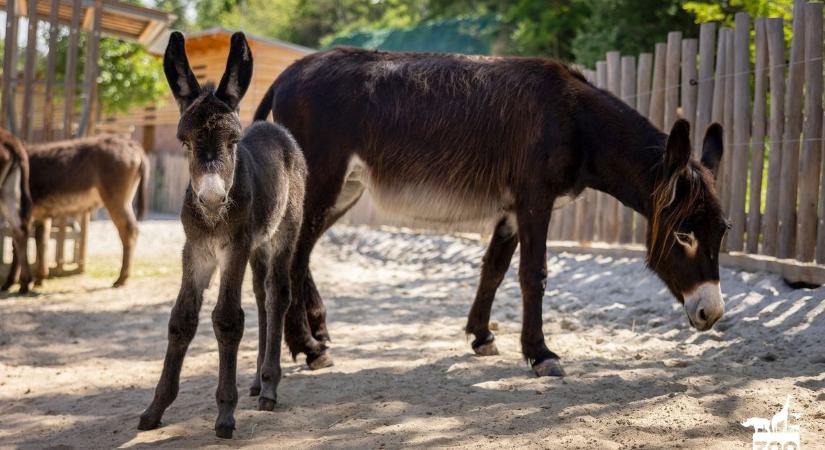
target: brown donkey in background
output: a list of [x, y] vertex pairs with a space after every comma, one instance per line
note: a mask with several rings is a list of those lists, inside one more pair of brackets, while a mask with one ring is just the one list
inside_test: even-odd
[[271, 411], [275, 406], [281, 373], [280, 356], [284, 317], [291, 301], [290, 265], [301, 224], [306, 168], [301, 152], [291, 135], [281, 126], [263, 122], [254, 123], [243, 132], [238, 114], [239, 104], [251, 81], [253, 61], [250, 49], [242, 33], [233, 33], [226, 70], [216, 91], [212, 86], [201, 88], [189, 66], [182, 34], [176, 32], [171, 35], [164, 59], [164, 71], [181, 113], [177, 135], [187, 150], [191, 183], [186, 192], [181, 217], [186, 237], [183, 254], [181, 287], [168, 324], [168, 345], [162, 373], [151, 404], [141, 415], [138, 429], [146, 430], [158, 427], [164, 412], [177, 396], [183, 359], [196, 330], [204, 293], [217, 267], [221, 276], [217, 303], [212, 313], [213, 328], [218, 341], [219, 377], [216, 395], [219, 411], [215, 426], [217, 437], [230, 438], [235, 427], [234, 411], [238, 400], [236, 381], [237, 354], [244, 328], [244, 314], [241, 304], [241, 290], [247, 262], [251, 262], [253, 287], [258, 307], [259, 341], [256, 377], [250, 390], [251, 395], [259, 395], [259, 409]]
[[677, 122], [668, 137], [619, 99], [587, 82], [582, 75], [555, 61], [537, 58], [479, 57], [443, 54], [392, 53], [355, 49], [335, 49], [312, 54], [292, 64], [276, 80], [256, 110], [255, 120], [264, 120], [270, 112], [291, 131], [304, 151], [309, 170], [303, 226], [293, 265], [293, 284], [296, 300], [287, 315], [286, 340], [293, 354], [304, 352], [311, 368], [332, 364], [326, 351], [325, 310], [309, 270], [310, 254], [318, 238], [355, 203], [366, 188], [377, 206], [391, 213], [436, 222], [489, 222], [498, 223], [483, 262], [480, 282], [465, 331], [474, 335], [473, 350], [482, 355], [497, 352], [488, 324], [494, 296], [520, 243], [519, 278], [523, 301], [522, 352], [538, 375], [564, 375], [558, 355], [547, 348], [542, 329], [542, 304], [546, 280], [546, 236], [554, 202], [564, 196], [577, 196], [587, 187], [606, 192], [648, 218], [648, 264], [683, 306], [692, 326], [707, 331], [723, 315], [724, 305], [719, 284], [718, 253], [727, 224], [714, 191], [714, 174], [722, 154], [721, 129], [717, 124], [708, 129], [701, 163], [692, 160], [687, 122]]
[[[35, 235], [37, 250], [35, 277], [37, 286], [48, 276], [47, 251], [52, 218], [76, 214], [104, 206], [117, 229], [123, 246], [122, 266], [114, 287], [124, 286], [128, 278], [131, 260], [138, 233], [138, 218], [142, 218], [146, 209], [147, 182], [149, 174], [149, 162], [141, 145], [137, 142], [126, 137], [117, 135], [99, 135], [93, 137], [40, 144], [26, 144], [30, 171], [29, 185], [33, 204], [31, 217], [36, 223]], [[16, 271], [11, 271], [2, 289], [8, 289], [15, 281]], [[132, 203], [137, 193], [137, 218], [134, 213]], [[14, 251], [13, 267], [18, 267], [18, 252]]]
[[[31, 280], [30, 266], [28, 262], [27, 243], [32, 213], [32, 201], [29, 188], [29, 161], [22, 144], [18, 139], [5, 130], [0, 129], [0, 171], [0, 213], [11, 229], [13, 242], [13, 254], [21, 254], [22, 264], [15, 264], [16, 259], [13, 255], [13, 264], [10, 269], [7, 279], [12, 280], [20, 279], [20, 293], [28, 293]], [[2, 290], [8, 290], [12, 283], [7, 282], [3, 285]]]

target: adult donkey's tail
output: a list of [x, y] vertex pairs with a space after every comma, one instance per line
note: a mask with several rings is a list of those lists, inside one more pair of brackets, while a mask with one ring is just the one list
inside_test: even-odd
[[262, 99], [255, 112], [253, 117], [253, 121], [263, 121], [267, 120], [270, 112], [273, 108], [273, 103], [275, 83], [273, 83], [269, 88]]
[[148, 158], [145, 153], [141, 154], [141, 158], [139, 178], [139, 182], [137, 190], [137, 209], [136, 214], [138, 220], [143, 220], [146, 212], [148, 200], [148, 194], [147, 183], [150, 173], [150, 163]]

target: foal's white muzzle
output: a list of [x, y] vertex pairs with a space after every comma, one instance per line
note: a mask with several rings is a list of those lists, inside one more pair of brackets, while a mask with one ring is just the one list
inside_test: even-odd
[[227, 194], [224, 181], [218, 174], [209, 173], [202, 176], [195, 187], [195, 193], [199, 201], [207, 207], [215, 207], [223, 204], [226, 200]]
[[719, 282], [705, 282], [696, 287], [693, 291], [683, 294], [684, 300], [684, 307], [689, 319], [691, 325], [700, 331], [707, 331], [723, 316], [725, 309], [724, 303]]

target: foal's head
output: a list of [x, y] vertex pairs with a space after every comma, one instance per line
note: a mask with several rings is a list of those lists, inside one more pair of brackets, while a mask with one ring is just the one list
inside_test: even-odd
[[660, 167], [652, 200], [652, 211], [647, 233], [647, 263], [661, 278], [676, 298], [683, 304], [691, 325], [701, 331], [709, 330], [724, 313], [724, 306], [719, 281], [719, 253], [722, 240], [729, 226], [715, 193], [714, 182], [723, 150], [721, 125], [713, 124], [707, 129], [703, 144], [701, 163], [691, 160], [689, 122], [680, 119], [674, 126], [668, 138], [663, 160]]
[[189, 65], [185, 50], [185, 42], [182, 33], [176, 32], [171, 35], [164, 57], [164, 71], [181, 113], [177, 136], [186, 149], [189, 162], [191, 185], [196, 204], [207, 219], [216, 219], [225, 213], [229, 199], [228, 194], [232, 186], [234, 174], [236, 146], [241, 137], [242, 129], [238, 113], [239, 104], [250, 83], [253, 64], [251, 52], [243, 33], [238, 32], [232, 35], [230, 50], [225, 71], [217, 89], [209, 85], [202, 89]]

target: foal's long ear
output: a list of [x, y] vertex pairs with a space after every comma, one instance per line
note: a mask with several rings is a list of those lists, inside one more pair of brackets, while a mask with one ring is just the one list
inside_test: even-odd
[[164, 57], [164, 71], [170, 88], [179, 107], [181, 113], [200, 95], [201, 89], [199, 84], [190, 67], [185, 50], [185, 42], [183, 34], [179, 32], [173, 32], [170, 36], [166, 51]]
[[669, 174], [673, 174], [681, 171], [686, 168], [690, 159], [691, 152], [690, 133], [690, 126], [689, 122], [683, 119], [678, 119], [674, 125], [667, 140], [665, 155], [665, 166]]
[[703, 143], [701, 162], [705, 167], [711, 171], [715, 179], [717, 175], [720, 161], [723, 155], [723, 129], [721, 125], [717, 123], [713, 123], [707, 128]]
[[251, 51], [243, 33], [237, 32], [231, 36], [231, 44], [225, 72], [221, 80], [215, 95], [232, 109], [237, 111], [241, 100], [246, 92], [251, 80], [253, 68], [253, 63]]

